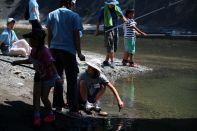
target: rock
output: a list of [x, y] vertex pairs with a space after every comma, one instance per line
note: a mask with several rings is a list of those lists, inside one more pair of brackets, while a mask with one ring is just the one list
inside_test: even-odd
[[12, 72], [17, 75], [23, 72], [19, 71], [21, 70], [16, 70]]
[[21, 87], [25, 85], [22, 83], [17, 83], [17, 85]]
[[21, 74], [23, 75], [20, 75], [20, 78], [25, 79], [25, 75]]

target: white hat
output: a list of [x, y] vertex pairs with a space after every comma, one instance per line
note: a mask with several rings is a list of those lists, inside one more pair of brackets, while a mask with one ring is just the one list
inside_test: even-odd
[[8, 18], [7, 23], [15, 22], [15, 19], [13, 18]]
[[85, 63], [89, 66], [90, 66], [100, 72], [102, 71], [100, 70], [98, 61], [94, 59], [94, 60], [85, 61], [87, 62]]
[[105, 4], [110, 5], [116, 5], [120, 3], [116, 0], [106, 0]]
[[72, 3], [76, 4], [76, 0], [72, 0]]

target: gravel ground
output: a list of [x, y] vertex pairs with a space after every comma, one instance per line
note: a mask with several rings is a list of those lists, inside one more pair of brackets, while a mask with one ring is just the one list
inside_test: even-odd
[[[19, 66], [13, 66], [9, 63], [1, 60], [12, 61], [18, 59], [23, 59], [25, 58], [17, 57], [12, 57], [4, 56], [0, 55], [0, 119], [0, 131], [15, 130], [13, 129], [18, 128], [22, 130], [29, 130], [33, 129], [29, 127], [31, 127], [32, 97], [32, 84], [33, 80], [34, 70], [25, 67]], [[101, 68], [102, 72], [112, 81], [114, 81], [119, 78], [121, 77], [125, 77], [129, 75], [135, 75], [143, 73], [150, 71], [152, 71], [153, 70], [149, 68], [144, 66], [139, 65], [139, 67], [137, 68], [129, 68], [121, 66], [121, 60], [117, 59], [115, 59], [116, 67], [115, 69], [108, 67]], [[97, 62], [101, 67], [102, 60], [105, 58], [99, 54], [84, 51], [85, 57], [86, 55], [86, 60], [97, 58]], [[87, 66], [86, 66], [85, 62], [78, 61], [79, 65], [80, 72], [81, 72], [86, 69]], [[47, 130], [51, 127], [46, 127], [46, 131]]]

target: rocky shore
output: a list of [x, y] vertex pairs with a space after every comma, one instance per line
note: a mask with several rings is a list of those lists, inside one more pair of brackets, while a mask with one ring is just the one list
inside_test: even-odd
[[[11, 57], [0, 55], [0, 119], [0, 131], [9, 131], [14, 130], [17, 126], [21, 131], [29, 130], [27, 131], [32, 130], [31, 124], [32, 118], [31, 113], [32, 115], [32, 90], [34, 70], [31, 69], [26, 67], [18, 66], [20, 65], [13, 66], [8, 62], [10, 62], [17, 59], [24, 59], [26, 58], [16, 57]], [[110, 67], [106, 67], [102, 68], [101, 64], [104, 58], [102, 55], [90, 52], [84, 51], [83, 50], [83, 54], [86, 56], [86, 60], [97, 58], [96, 60], [100, 66], [101, 69], [104, 74], [113, 82], [117, 79], [119, 78], [126, 77], [130, 75], [135, 75], [145, 73], [153, 70], [149, 68], [144, 66], [139, 65], [138, 68], [125, 67], [121, 65], [121, 60], [119, 59], [115, 59], [115, 62], [116, 66], [114, 70]], [[87, 66], [84, 62], [78, 61], [80, 72], [81, 72], [87, 68]], [[55, 129], [47, 126], [43, 130], [47, 130]], [[31, 67], [33, 67], [30, 65], [26, 65]], [[52, 93], [50, 93], [50, 96], [52, 96]], [[61, 116], [57, 116], [61, 118], [63, 117]], [[61, 127], [60, 125], [56, 128]], [[58, 124], [60, 121], [56, 123]]]

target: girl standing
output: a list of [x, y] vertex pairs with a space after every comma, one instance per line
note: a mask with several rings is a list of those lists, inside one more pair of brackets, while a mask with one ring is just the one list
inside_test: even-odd
[[11, 64], [13, 65], [20, 64], [30, 64], [32, 63], [35, 69], [34, 83], [33, 96], [34, 116], [34, 125], [36, 126], [40, 126], [41, 124], [40, 111], [40, 99], [41, 99], [47, 111], [47, 114], [45, 118], [44, 117], [44, 122], [48, 123], [52, 123], [55, 119], [55, 115], [53, 114], [52, 109], [51, 103], [48, 98], [51, 87], [52, 87], [56, 84], [61, 83], [60, 77], [58, 75], [55, 67], [53, 63], [54, 61], [53, 57], [52, 57], [48, 48], [44, 46], [44, 40], [46, 35], [44, 31], [45, 30], [35, 29], [32, 32], [26, 35], [26, 38], [29, 38], [30, 44], [32, 48], [31, 54], [30, 55], [28, 59], [15, 61]]

